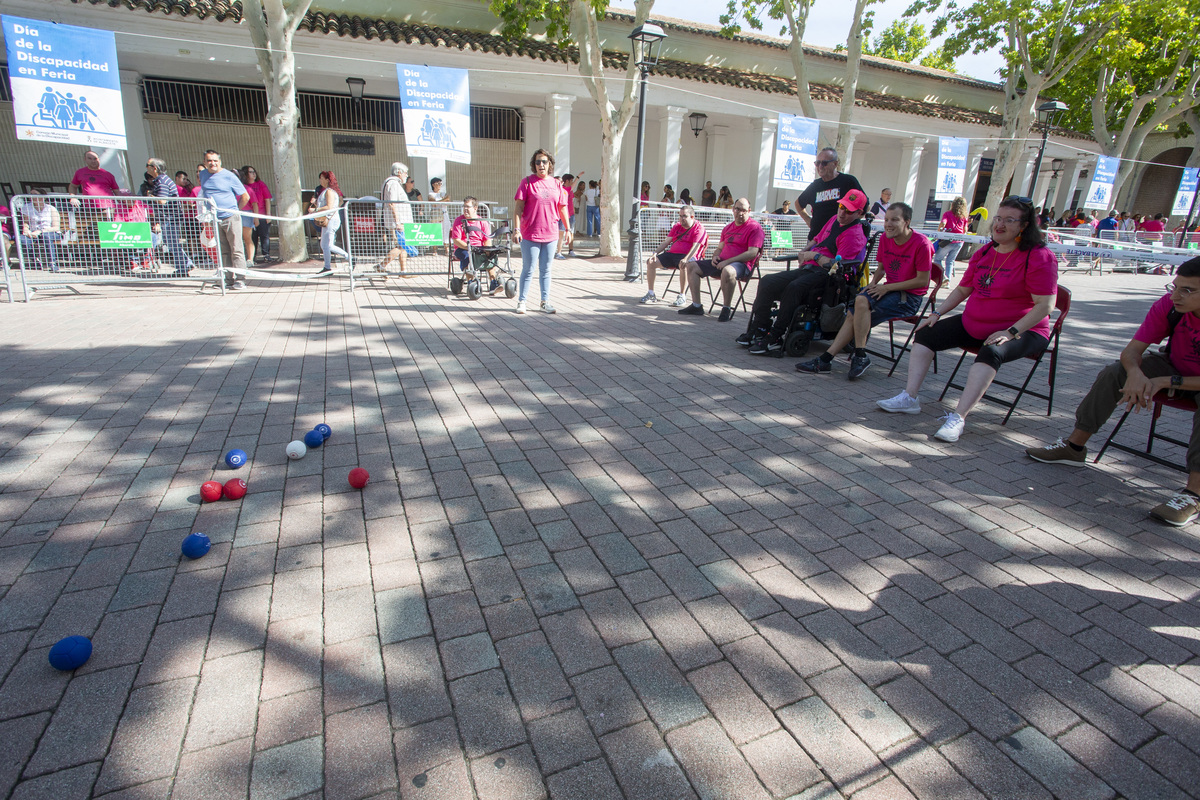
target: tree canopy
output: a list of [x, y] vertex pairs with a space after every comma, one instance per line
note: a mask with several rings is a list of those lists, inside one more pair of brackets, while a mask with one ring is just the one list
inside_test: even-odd
[[954, 72], [954, 60], [940, 46], [930, 50], [931, 40], [924, 24], [908, 19], [897, 19], [876, 36], [873, 42], [867, 41], [864, 46], [864, 52], [871, 55], [907, 63], [918, 63], [925, 66]]

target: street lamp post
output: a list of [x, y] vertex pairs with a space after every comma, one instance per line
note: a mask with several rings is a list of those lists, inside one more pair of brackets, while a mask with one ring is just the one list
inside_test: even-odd
[[636, 63], [640, 70], [638, 123], [636, 137], [635, 171], [633, 184], [635, 197], [630, 222], [625, 280], [632, 282], [641, 278], [640, 240], [640, 188], [642, 177], [646, 99], [649, 70], [658, 63], [658, 46], [667, 36], [661, 27], [652, 23], [644, 23], [633, 30], [629, 37], [634, 43]]
[[1068, 110], [1068, 106], [1057, 100], [1051, 100], [1037, 107], [1038, 118], [1043, 127], [1043, 133], [1032, 175], [1028, 195], [1036, 209], [1037, 203], [1034, 194], [1042, 160], [1048, 137], [1049, 132], [1059, 114]]

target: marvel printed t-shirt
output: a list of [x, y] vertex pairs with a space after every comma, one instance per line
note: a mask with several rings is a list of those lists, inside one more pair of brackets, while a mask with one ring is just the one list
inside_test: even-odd
[[948, 211], [942, 216], [941, 221], [944, 230], [951, 233], [962, 234], [966, 232], [969, 222], [968, 218], [963, 217], [959, 217]]
[[[450, 234], [452, 240], [467, 241], [470, 247], [480, 247], [485, 246], [491, 234], [490, 226], [487, 221], [477, 218], [469, 219], [464, 215], [460, 215], [453, 222]], [[466, 234], [469, 221], [469, 239]]]
[[707, 247], [707, 231], [701, 223], [694, 221], [691, 227], [685, 229], [681, 223], [674, 223], [669, 232], [668, 237], [672, 242], [666, 252], [686, 255], [697, 243], [703, 243], [702, 247], [697, 251], [696, 258], [703, 258], [703, 252]]
[[[1169, 360], [1182, 376], [1200, 376], [1200, 320], [1194, 313], [1184, 313], [1171, 333]], [[1173, 307], [1170, 294], [1166, 294], [1152, 305], [1145, 319], [1133, 337], [1137, 341], [1153, 345], [1166, 339], [1170, 327], [1168, 317]]]
[[[72, 177], [71, 184], [78, 186], [81, 194], [87, 196], [111, 196], [119, 193], [119, 187], [113, 175], [105, 169], [78, 168]], [[101, 208], [110, 208], [114, 205], [111, 199], [98, 199], [91, 202], [94, 207]]]
[[[917, 232], [912, 232], [908, 240], [903, 245], [899, 245], [892, 239], [884, 236], [879, 239], [877, 261], [885, 269], [886, 283], [898, 283], [914, 279], [919, 272], [930, 272], [932, 265], [933, 248], [928, 238]], [[920, 287], [906, 290], [909, 295], [924, 296], [928, 291], [928, 284]]]
[[240, 213], [239, 199], [243, 194], [247, 194], [246, 190], [236, 173], [227, 169], [221, 169], [215, 174], [205, 170], [200, 173], [201, 189], [205, 197], [212, 200], [217, 207], [217, 215], [219, 219], [226, 219], [236, 213]]
[[[740, 226], [732, 222], [725, 226], [722, 231], [721, 240], [724, 244], [717, 259], [722, 260], [740, 254], [750, 248], [758, 248], [761, 256], [761, 252], [765, 238], [765, 234], [760, 224], [752, 219], [748, 219], [746, 223]], [[752, 270], [758, 259], [757, 255], [747, 266]]]
[[810, 241], [818, 243], [810, 248], [810, 252], [815, 252], [831, 258], [840, 255], [843, 260], [853, 261], [858, 260], [863, 253], [867, 241], [867, 237], [862, 225], [856, 221], [839, 234], [835, 240], [836, 250], [822, 245], [829, 237], [836, 223], [836, 218], [829, 220], [822, 228], [817, 236]]
[[[1057, 295], [1057, 259], [1046, 247], [1037, 247], [1030, 251], [1015, 250], [1001, 255], [993, 246], [984, 246], [973, 255], [960, 283], [974, 289], [967, 299], [963, 315], [963, 326], [970, 335], [979, 339], [985, 339], [992, 334], [1010, 328], [1034, 307], [1034, 295]], [[1029, 330], [1048, 338], [1051, 326], [1048, 315]]]
[[558, 240], [559, 209], [565, 206], [564, 194], [559, 183], [551, 177], [540, 179], [533, 174], [523, 179], [514, 197], [518, 201], [525, 201], [521, 218], [521, 237], [534, 242], [544, 243]]
[[832, 181], [825, 181], [819, 178], [813, 181], [800, 195], [796, 204], [797, 210], [812, 206], [809, 241], [813, 240], [813, 232], [820, 232], [828, 221], [837, 215], [838, 201], [854, 188], [862, 192], [862, 188], [855, 176], [840, 172]]

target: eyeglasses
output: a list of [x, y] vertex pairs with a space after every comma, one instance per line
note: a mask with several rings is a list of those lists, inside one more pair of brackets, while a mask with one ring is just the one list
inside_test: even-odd
[[831, 159], [827, 160], [816, 160], [815, 163], [818, 167], [838, 163], [836, 159]]
[[546, 159], [538, 159], [534, 161], [535, 165], [548, 165], [549, 161]]
[[1008, 225], [1018, 225], [1024, 222], [1024, 217], [996, 217], [994, 221]]
[[1200, 290], [1190, 287], [1184, 287], [1173, 283], [1171, 284], [1167, 284], [1165, 288], [1172, 294], [1176, 292], [1185, 297], [1190, 296]]

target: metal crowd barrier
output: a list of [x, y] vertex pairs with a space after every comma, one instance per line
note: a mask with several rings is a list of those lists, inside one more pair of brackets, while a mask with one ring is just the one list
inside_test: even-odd
[[[385, 279], [392, 276], [446, 275], [451, 250], [450, 233], [452, 222], [461, 214], [462, 202], [406, 202], [398, 204], [399, 230], [393, 213], [384, 208], [384, 203], [376, 197], [364, 197], [346, 201], [342, 207], [341, 246], [349, 252], [352, 268], [348, 272], [352, 290], [357, 280]], [[488, 220], [494, 232], [502, 222], [508, 222], [508, 208], [480, 202], [477, 207], [480, 218]], [[400, 265], [400, 252], [405, 254], [403, 272]], [[507, 242], [495, 241], [500, 246]]]
[[[759, 264], [769, 263], [773, 256], [804, 249], [807, 242], [808, 226], [799, 215], [778, 215], [755, 212], [750, 215], [763, 227], [765, 235], [764, 248]], [[645, 205], [639, 210], [640, 242], [638, 257], [642, 263], [667, 244], [670, 228], [678, 221], [679, 205], [650, 203]], [[697, 221], [705, 226], [709, 237], [709, 251], [703, 257], [712, 257], [724, 227], [733, 221], [732, 210], [698, 206], [693, 206]]]
[[159, 198], [132, 196], [89, 197], [61, 194], [27, 194], [14, 196], [11, 207], [16, 261], [14, 269], [4, 253], [4, 280], [10, 303], [14, 299], [13, 272], [20, 274], [22, 296], [27, 303], [36, 292], [61, 288], [79, 293], [74, 287], [80, 284], [170, 282], [186, 281], [217, 284], [223, 293], [225, 286], [220, 237], [216, 235], [215, 205], [205, 198]]

